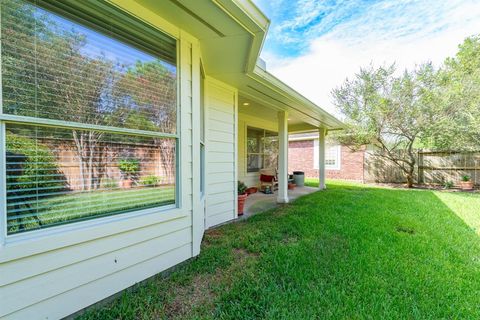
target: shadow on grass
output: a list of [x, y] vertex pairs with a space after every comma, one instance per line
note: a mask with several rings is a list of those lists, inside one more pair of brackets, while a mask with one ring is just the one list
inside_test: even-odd
[[480, 240], [470, 227], [448, 206], [433, 191], [418, 191], [378, 188], [346, 183], [334, 183], [326, 190], [302, 197], [291, 204], [256, 215], [245, 221], [228, 225], [206, 232], [201, 255], [166, 277], [159, 276], [103, 308], [86, 313], [81, 319], [219, 318], [230, 319], [391, 318], [480, 318]]

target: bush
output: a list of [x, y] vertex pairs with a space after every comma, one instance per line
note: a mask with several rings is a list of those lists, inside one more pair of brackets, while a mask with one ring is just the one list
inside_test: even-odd
[[471, 180], [471, 177], [468, 175], [463, 175], [462, 177], [462, 181], [467, 182]]
[[140, 183], [141, 185], [149, 187], [153, 187], [157, 185], [161, 182], [161, 178], [153, 175], [149, 175], [141, 178]]
[[122, 173], [126, 178], [130, 178], [134, 176], [139, 172], [140, 168], [140, 163], [138, 159], [132, 158], [127, 158], [119, 160], [118, 164], [119, 168]]
[[7, 131], [6, 144], [6, 156], [7, 168], [10, 172], [7, 178], [8, 189], [26, 190], [21, 193], [31, 194], [56, 191], [65, 189], [66, 185], [65, 177], [61, 175], [57, 164], [55, 155], [51, 152], [48, 146], [28, 138], [17, 135]]

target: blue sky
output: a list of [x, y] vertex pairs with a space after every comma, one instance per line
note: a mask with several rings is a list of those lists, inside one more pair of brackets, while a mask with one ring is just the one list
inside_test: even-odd
[[253, 0], [271, 20], [271, 26], [261, 55], [267, 62], [267, 69], [310, 99], [331, 111], [334, 109], [330, 96], [330, 91], [341, 84], [348, 77], [352, 77], [358, 69], [371, 63], [376, 65], [396, 63], [399, 69], [412, 68], [421, 63], [431, 61], [438, 66], [443, 62], [446, 57], [454, 55], [458, 45], [466, 37], [480, 32], [480, 0], [281, 0]]

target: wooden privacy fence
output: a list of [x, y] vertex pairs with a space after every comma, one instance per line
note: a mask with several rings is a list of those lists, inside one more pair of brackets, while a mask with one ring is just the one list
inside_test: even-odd
[[476, 185], [480, 185], [480, 151], [472, 152], [437, 151], [436, 151], [418, 151], [418, 183], [433, 184], [440, 184], [451, 181], [451, 182], [455, 183], [461, 180], [462, 176], [468, 175]]
[[[480, 185], [480, 151], [470, 152], [442, 151], [427, 151], [419, 150], [417, 153], [417, 163], [414, 178], [417, 183], [422, 184], [443, 184], [447, 182], [452, 182], [456, 184], [461, 180], [462, 176], [469, 175], [476, 185]], [[406, 181], [404, 174], [394, 163], [380, 156], [375, 151], [366, 151], [364, 159], [364, 178], [365, 182], [387, 183], [405, 183]]]

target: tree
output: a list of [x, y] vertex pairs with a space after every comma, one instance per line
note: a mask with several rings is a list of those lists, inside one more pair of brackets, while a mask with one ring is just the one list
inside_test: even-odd
[[394, 163], [404, 174], [408, 187], [412, 187], [414, 183], [414, 175], [417, 158], [415, 148], [421, 145], [423, 139], [431, 130], [431, 125], [439, 115], [434, 112], [432, 106], [435, 105], [436, 96], [432, 93], [436, 85], [437, 71], [428, 63], [420, 66], [411, 72], [405, 71], [400, 76], [396, 76], [396, 66], [363, 68], [355, 76], [353, 80], [346, 80], [342, 86], [333, 90], [333, 95], [335, 104], [339, 110], [346, 118], [347, 129], [337, 134], [337, 138], [341, 143], [357, 148], [363, 145], [373, 145], [377, 156], [387, 159]]
[[[129, 113], [124, 113], [124, 117], [120, 120], [125, 126], [130, 128], [162, 132], [165, 133], [175, 133], [177, 129], [177, 111], [176, 102], [177, 96], [175, 74], [171, 71], [159, 60], [147, 62], [138, 62], [124, 74], [115, 86], [115, 91], [123, 93], [116, 95], [122, 97], [124, 104], [131, 105], [127, 109], [132, 109]], [[175, 156], [174, 139], [157, 138], [154, 143], [159, 147], [163, 169], [170, 182], [173, 181], [175, 170]], [[122, 100], [118, 102], [122, 105]]]
[[[87, 42], [85, 35], [74, 28], [62, 25], [63, 21], [53, 19], [50, 14], [24, 1], [5, 0], [2, 9], [2, 79], [4, 83], [4, 109], [6, 113], [43, 118], [101, 125], [111, 125], [108, 115], [111, 111], [103, 98], [116, 77], [115, 65], [103, 56], [93, 57], [84, 53]], [[79, 164], [81, 190], [91, 190], [99, 180], [94, 177], [95, 166], [99, 164], [96, 160], [102, 154], [98, 148], [103, 133], [89, 130], [70, 130]]]
[[476, 35], [468, 38], [459, 46], [459, 50], [455, 57], [446, 59], [439, 78], [439, 96], [441, 100], [437, 107], [439, 111], [449, 115], [436, 123], [437, 130], [432, 130], [432, 146], [438, 149], [445, 149], [461, 151], [464, 150], [478, 150], [480, 139], [480, 36]]

